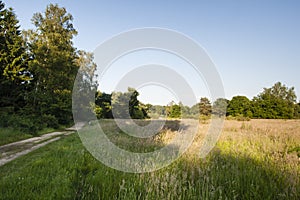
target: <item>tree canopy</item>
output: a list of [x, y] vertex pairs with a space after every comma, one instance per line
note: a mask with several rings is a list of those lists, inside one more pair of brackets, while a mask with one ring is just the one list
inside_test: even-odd
[[96, 95], [96, 99], [95, 104], [96, 102], [95, 112], [98, 118], [118, 118], [125, 119], [129, 118], [136, 119], [143, 119], [148, 118], [147, 107], [142, 103], [138, 100], [139, 93], [133, 88], [128, 88], [128, 91], [123, 93], [121, 92], [114, 92], [111, 94], [102, 93], [98, 91]]
[[246, 97], [244, 96], [235, 96], [229, 101], [227, 111], [227, 115], [230, 115], [234, 117], [241, 115], [245, 117], [252, 117], [251, 107], [252, 105], [251, 101]]
[[253, 98], [253, 106], [252, 110], [253, 114], [253, 117], [258, 118], [265, 118], [274, 119], [278, 118], [289, 119], [294, 118], [294, 115], [296, 103], [296, 99], [297, 99], [294, 89], [294, 87], [289, 88], [280, 82], [276, 82], [271, 88], [264, 88], [262, 93], [261, 93], [256, 97]]

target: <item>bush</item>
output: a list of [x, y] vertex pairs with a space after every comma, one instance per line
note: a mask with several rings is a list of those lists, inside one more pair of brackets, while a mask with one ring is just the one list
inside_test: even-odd
[[13, 107], [0, 107], [0, 127], [8, 127], [10, 124], [10, 116], [13, 115], [14, 111]]
[[252, 120], [248, 117], [246, 117], [242, 115], [238, 115], [237, 117], [236, 115], [236, 120], [239, 121], [249, 121]]
[[249, 117], [247, 117], [243, 115], [240, 114], [236, 116], [235, 117], [231, 115], [227, 116], [226, 119], [226, 120], [230, 120], [245, 121], [249, 121], [252, 119]]
[[236, 120], [236, 117], [234, 117], [231, 115], [230, 115], [226, 117], [226, 120]]
[[1, 113], [0, 116], [0, 127], [8, 127], [9, 125], [9, 115], [6, 113]]
[[14, 115], [11, 119], [11, 125], [16, 128], [25, 133], [32, 134], [30, 135], [36, 136], [38, 131], [41, 130], [46, 126], [44, 125], [46, 124], [42, 123], [42, 119], [37, 120], [39, 119], [37, 117], [32, 115], [24, 116]]
[[42, 117], [43, 123], [45, 123], [45, 127], [46, 125], [47, 127], [56, 129], [59, 128], [59, 124], [58, 121], [54, 115], [48, 115], [44, 114]]
[[199, 118], [200, 123], [205, 124], [207, 124], [209, 119], [211, 119], [211, 116], [204, 115], [200, 115]]
[[39, 131], [47, 127], [56, 129], [60, 127], [59, 126], [58, 119], [53, 115], [45, 114], [41, 116], [34, 114], [29, 115], [24, 113], [17, 113], [13, 114], [6, 112], [1, 112], [0, 115], [0, 127], [11, 127], [21, 131], [22, 133], [26, 134], [30, 134], [34, 136], [36, 136], [38, 132]]

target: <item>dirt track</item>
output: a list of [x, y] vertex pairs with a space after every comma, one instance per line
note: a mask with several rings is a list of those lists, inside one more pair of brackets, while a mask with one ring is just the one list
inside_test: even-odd
[[35, 150], [52, 142], [59, 140], [63, 136], [65, 136], [73, 133], [84, 126], [84, 123], [80, 123], [70, 128], [67, 128], [66, 131], [48, 133], [41, 136], [28, 139], [0, 146], [0, 166], [1, 166], [21, 156], [29, 153]]

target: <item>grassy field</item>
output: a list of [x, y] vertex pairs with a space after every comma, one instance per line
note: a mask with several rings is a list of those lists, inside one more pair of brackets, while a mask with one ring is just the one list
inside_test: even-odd
[[[202, 124], [199, 132], [191, 147], [184, 155], [169, 166], [155, 172], [138, 174], [121, 172], [105, 166], [91, 156], [84, 148], [77, 134], [73, 134], [17, 159], [12, 162], [0, 167], [0, 199], [300, 199], [300, 121], [294, 120], [253, 120], [245, 122], [226, 121], [222, 134], [216, 146], [204, 160], [198, 157], [201, 141], [210, 124]], [[143, 152], [157, 148], [169, 142], [175, 134], [172, 130], [165, 130], [158, 136], [146, 140], [140, 139], [133, 141], [126, 135], [121, 132], [109, 121], [104, 122], [111, 131], [108, 136], [113, 142], [125, 148]]]

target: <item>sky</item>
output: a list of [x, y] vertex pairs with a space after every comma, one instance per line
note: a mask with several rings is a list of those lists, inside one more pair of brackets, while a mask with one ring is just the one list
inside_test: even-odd
[[[275, 83], [279, 81], [290, 87], [294, 86], [299, 101], [300, 95], [300, 1], [260, 0], [238, 0], [176, 1], [167, 0], [163, 1], [156, 0], [148, 1], [97, 1], [93, 0], [87, 1], [56, 0], [52, 1], [46, 0], [4, 0], [5, 5], [14, 9], [22, 29], [34, 28], [31, 22], [32, 14], [38, 12], [43, 12], [48, 4], [53, 3], [66, 8], [74, 17], [73, 23], [79, 34], [74, 39], [74, 45], [79, 49], [93, 52], [99, 45], [108, 39], [122, 32], [138, 28], [149, 27], [165, 28], [177, 31], [186, 35], [203, 47], [215, 65], [223, 83], [226, 98], [230, 99], [237, 95], [244, 95], [251, 99], [262, 91], [264, 87], [270, 87]], [[157, 61], [163, 58], [163, 63], [174, 67], [180, 74], [184, 74], [184, 69], [191, 67], [173, 55], [164, 55], [164, 53], [146, 51], [142, 53], [137, 52], [131, 59], [122, 58], [113, 64], [114, 70], [108, 71], [100, 82], [100, 91], [111, 92], [118, 81], [127, 72], [131, 70], [133, 65], [145, 63], [146, 58], [151, 59], [147, 62]], [[170, 90], [158, 86], [140, 87], [141, 102], [157, 104], [165, 104], [171, 100], [179, 100]], [[193, 82], [191, 70], [184, 77], [194, 90], [196, 98], [203, 96], [209, 96], [210, 92], [205, 85], [205, 81]], [[119, 75], [112, 74], [119, 71]], [[136, 57], [138, 61], [134, 61]]]

